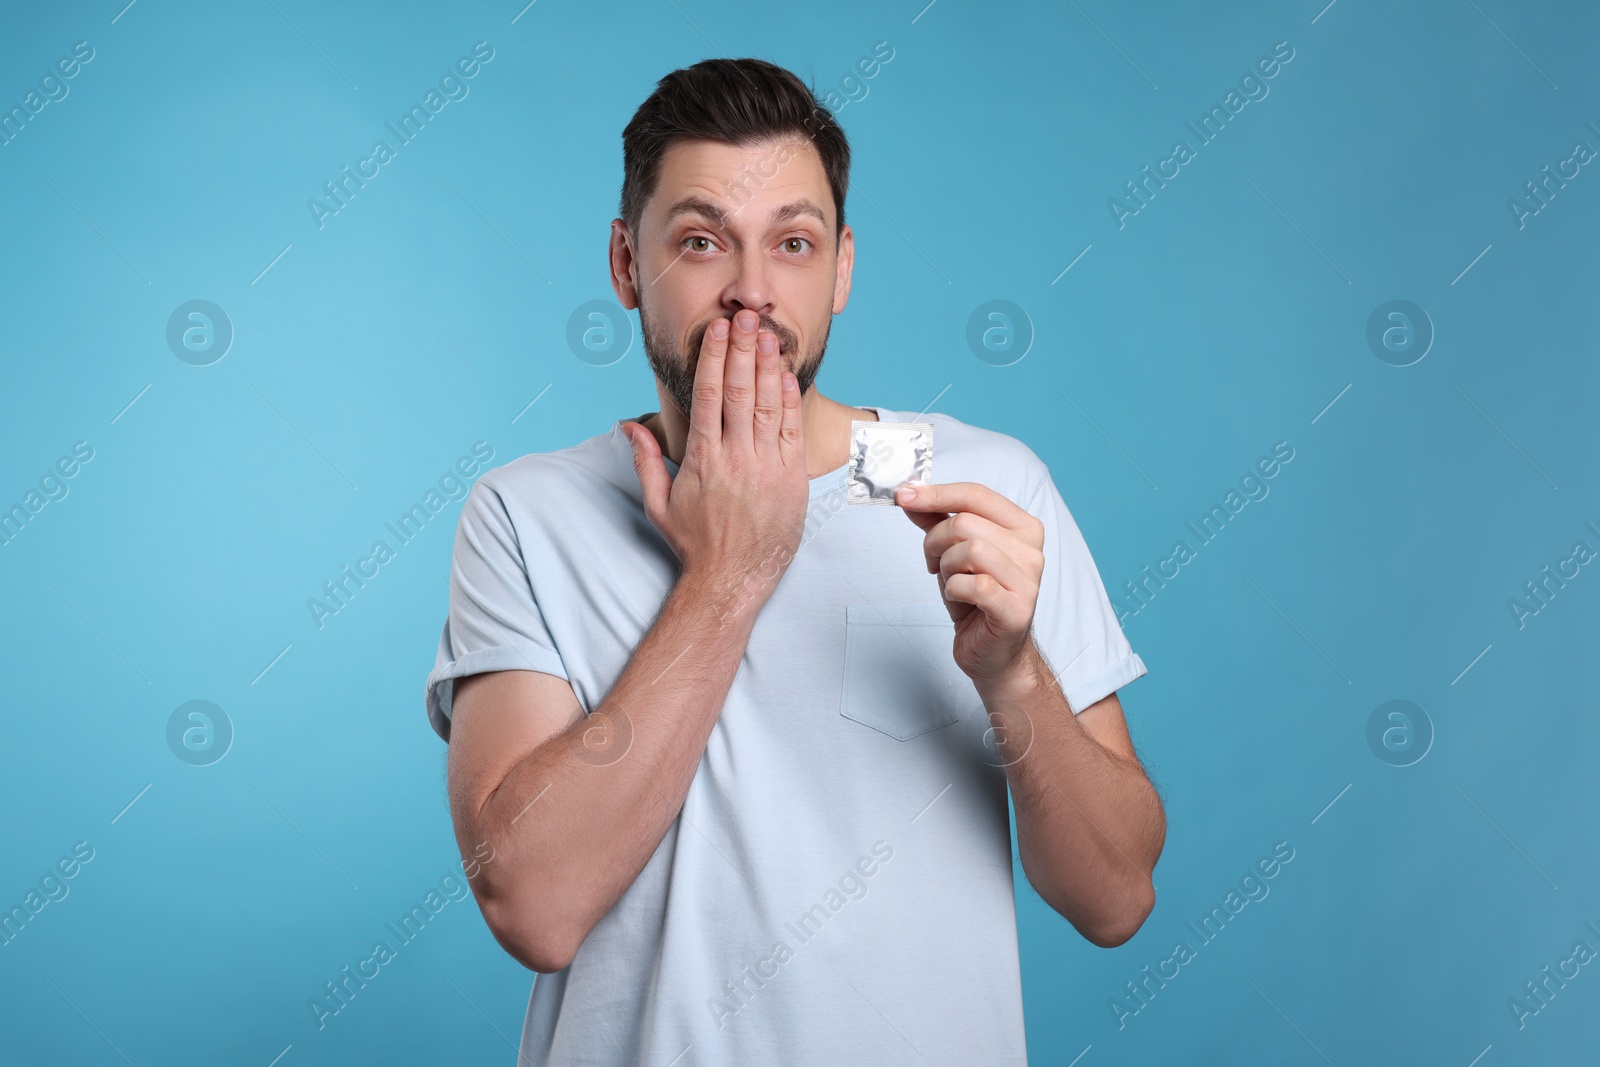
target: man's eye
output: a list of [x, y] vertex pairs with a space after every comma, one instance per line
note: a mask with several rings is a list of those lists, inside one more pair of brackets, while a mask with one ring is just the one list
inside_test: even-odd
[[[809, 239], [798, 237], [793, 237], [783, 241], [783, 246], [786, 251], [795, 254], [801, 253], [805, 248], [810, 246]], [[797, 245], [803, 247], [792, 247]]]
[[698, 252], [710, 251], [711, 243], [709, 239], [702, 236], [691, 236], [685, 240], [691, 251]]

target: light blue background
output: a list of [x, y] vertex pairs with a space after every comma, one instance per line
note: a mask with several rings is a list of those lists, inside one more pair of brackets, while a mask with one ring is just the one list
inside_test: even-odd
[[[504, 461], [568, 445], [657, 405], [641, 349], [604, 368], [576, 358], [564, 337], [574, 307], [610, 296], [604, 250], [620, 184], [620, 129], [662, 73], [711, 55], [761, 55], [828, 90], [882, 39], [896, 55], [839, 115], [853, 142], [857, 273], [818, 385], [844, 402], [939, 411], [1022, 438], [1047, 461], [1113, 593], [1156, 561], [1280, 439], [1296, 458], [1125, 627], [1151, 674], [1121, 693], [1134, 736], [1168, 806], [1157, 908], [1135, 939], [1112, 951], [1089, 946], [1017, 877], [1030, 1052], [1035, 1063], [1512, 1064], [1576, 1062], [1600, 1043], [1600, 971], [1590, 965], [1520, 1031], [1507, 1002], [1581, 940], [1600, 951], [1595, 708], [1600, 576], [1587, 566], [1520, 630], [1506, 602], [1600, 526], [1595, 458], [1597, 166], [1587, 166], [1520, 230], [1506, 202], [1580, 140], [1600, 150], [1595, 8], [1488, 0], [1147, 6], [939, 3], [765, 5], [677, 2], [346, 5], [101, 1], [13, 7], [0, 43], [0, 102], [9, 109], [80, 39], [96, 56], [0, 155], [5, 224], [0, 505], [11, 507], [79, 439], [96, 455], [0, 554], [6, 681], [0, 903], [9, 909], [80, 839], [96, 856], [0, 955], [0, 1057], [6, 1062], [300, 1064], [510, 1062], [532, 976], [500, 952], [471, 903], [451, 904], [320, 1033], [306, 1003], [457, 863], [443, 788], [443, 746], [427, 727], [420, 698], [445, 612], [454, 502], [319, 631], [305, 604], [481, 439]], [[496, 58], [320, 231], [305, 204], [481, 39]], [[1106, 205], [1281, 40], [1294, 60], [1122, 230]], [[1367, 348], [1367, 317], [1391, 298], [1421, 304], [1437, 334], [1425, 359], [1397, 369]], [[166, 347], [167, 317], [192, 298], [222, 305], [237, 334], [220, 363], [191, 367]], [[168, 750], [166, 720], [192, 698], [220, 704], [237, 734], [223, 761], [194, 768]], [[1422, 762], [1394, 768], [1367, 747], [1367, 719], [1391, 698], [1420, 704], [1437, 734]], [[967, 348], [967, 318], [991, 298], [1023, 307], [1035, 336], [1026, 359], [996, 368]], [[1186, 929], [1283, 840], [1296, 856], [1210, 946]], [[1120, 1031], [1108, 1003], [1183, 937], [1198, 956]]]

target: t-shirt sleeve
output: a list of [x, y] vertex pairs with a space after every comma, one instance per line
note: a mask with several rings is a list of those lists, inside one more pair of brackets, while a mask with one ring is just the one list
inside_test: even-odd
[[425, 704], [430, 726], [448, 742], [454, 679], [474, 674], [513, 669], [539, 671], [568, 679], [568, 674], [537, 601], [519, 538], [500, 490], [486, 476], [476, 481], [463, 505], [454, 540], [450, 572], [449, 609], [442, 631], [434, 668], [425, 681]]
[[1029, 465], [1039, 482], [1026, 509], [1043, 523], [1045, 563], [1033, 627], [1036, 642], [1053, 670], [1075, 715], [1148, 672], [1126, 639], [1083, 536], [1042, 461], [1035, 456]]

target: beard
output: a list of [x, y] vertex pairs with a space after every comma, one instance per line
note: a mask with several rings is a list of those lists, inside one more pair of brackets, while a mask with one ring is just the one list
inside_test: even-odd
[[[656, 328], [642, 300], [639, 307], [642, 341], [647, 359], [657, 379], [688, 419], [691, 412], [698, 357], [707, 330], [713, 320], [702, 323], [692, 331], [685, 350], [676, 350], [670, 338]], [[757, 329], [773, 332], [779, 343], [780, 368], [790, 368], [795, 375], [802, 399], [811, 388], [820, 369], [831, 328], [831, 316], [815, 349], [791, 367], [799, 347], [799, 340], [792, 330], [763, 314]]]

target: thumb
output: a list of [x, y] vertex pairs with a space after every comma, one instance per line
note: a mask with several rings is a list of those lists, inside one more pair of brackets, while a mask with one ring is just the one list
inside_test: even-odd
[[634, 422], [624, 422], [624, 429], [631, 445], [634, 464], [640, 483], [646, 515], [659, 530], [663, 527], [670, 484], [658, 442], [649, 430]]
[[940, 510], [918, 510], [913, 506], [902, 505], [897, 499], [895, 502], [912, 522], [924, 531], [930, 531], [936, 526], [948, 518], [950, 513]]

